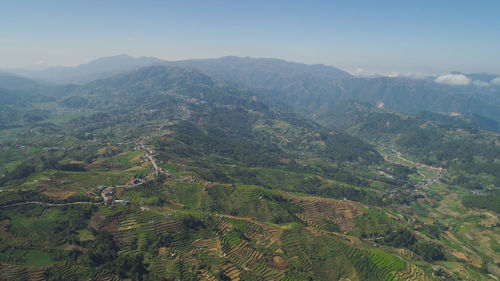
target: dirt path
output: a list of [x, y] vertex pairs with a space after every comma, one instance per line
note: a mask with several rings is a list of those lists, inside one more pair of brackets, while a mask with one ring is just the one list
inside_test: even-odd
[[15, 203], [7, 205], [1, 206], [0, 208], [4, 208], [14, 206], [26, 205], [31, 204], [35, 204], [49, 206], [65, 206], [69, 205], [88, 204], [96, 204], [96, 205], [101, 204], [103, 204], [99, 202], [95, 202], [81, 201], [77, 202], [59, 203], [49, 203], [37, 201], [32, 201], [28, 202], [25, 202]]
[[403, 157], [402, 158], [402, 153], [395, 149], [396, 148], [391, 148], [391, 150], [395, 153], [397, 158], [404, 162], [406, 162], [414, 165], [419, 167], [423, 167], [433, 170], [435, 170], [440, 172], [445, 169], [441, 168], [433, 167], [426, 164], [415, 162], [414, 162]]
[[154, 167], [155, 171], [155, 176], [158, 177], [159, 173], [159, 169], [155, 160], [153, 156], [152, 155], [152, 151], [149, 149], [147, 149], [147, 156], [150, 160]]
[[[417, 187], [422, 188], [426, 188], [434, 184], [440, 183], [439, 180], [443, 171], [446, 171], [446, 169], [439, 167], [433, 167], [426, 164], [421, 163], [412, 161], [403, 157], [401, 152], [400, 152], [394, 147], [390, 148], [395, 157], [399, 159], [402, 163], [397, 163], [396, 161], [392, 161], [388, 160], [388, 155], [383, 153], [383, 156], [386, 161], [404, 165], [405, 164], [410, 164], [416, 167], [417, 173], [423, 178], [422, 182], [417, 185]], [[419, 170], [421, 169], [427, 169], [432, 170], [437, 172], [437, 175], [433, 176], [427, 176]]]
[[[101, 203], [97, 203], [84, 201], [82, 202], [58, 203], [48, 203], [37, 201], [31, 201], [29, 202], [22, 202], [1, 206], [0, 208], [6, 208], [6, 207], [23, 205], [32, 204], [36, 204], [50, 206], [62, 206], [66, 205], [87, 204], [103, 204]], [[106, 194], [112, 189], [129, 187], [141, 185], [151, 180], [148, 176], [143, 179], [138, 183], [134, 184], [126, 184], [111, 186], [106, 188], [102, 190], [100, 195], [105, 203], [106, 199]], [[160, 171], [154, 158], [152, 152], [150, 148], [146, 148], [143, 143], [145, 141], [141, 140], [139, 143], [140, 149], [146, 149], [147, 156], [153, 165], [155, 170], [155, 177], [157, 177]], [[0, 192], [8, 192], [21, 191], [25, 192], [30, 190], [27, 189], [0, 189]]]

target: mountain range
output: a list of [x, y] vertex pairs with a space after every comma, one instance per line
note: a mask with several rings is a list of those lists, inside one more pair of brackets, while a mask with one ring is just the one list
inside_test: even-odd
[[117, 55], [94, 60], [88, 63], [79, 65], [74, 67], [65, 66], [57, 67], [51, 67], [37, 71], [29, 70], [15, 70], [14, 72], [32, 79], [44, 81], [57, 84], [83, 84], [98, 79], [109, 77], [117, 74], [135, 70], [147, 66], [164, 63], [164, 61], [160, 59], [152, 57], [140, 57], [136, 58], [125, 55]]
[[[67, 77], [54, 69], [43, 71], [47, 82], [7, 73], [0, 73], [0, 280], [305, 280], [497, 280], [500, 275], [499, 239], [500, 169], [499, 98], [493, 75], [452, 73], [436, 82], [437, 77], [421, 79], [379, 77], [362, 79], [330, 66], [293, 63], [280, 60], [227, 57], [218, 59], [166, 62], [155, 59], [118, 56], [63, 70]], [[473, 84], [477, 80], [489, 85]]]
[[[219, 81], [267, 92], [275, 98], [282, 101], [307, 117], [311, 117], [320, 123], [327, 124], [331, 109], [338, 104], [355, 100], [410, 113], [417, 113], [423, 111], [431, 111], [443, 113], [458, 113], [466, 115], [473, 114], [500, 122], [500, 87], [498, 75], [481, 73], [465, 74], [456, 72], [423, 79], [416, 79], [401, 77], [387, 77], [359, 78], [337, 68], [323, 65], [309, 65], [274, 59], [258, 59], [246, 57], [225, 57], [217, 59], [201, 59], [170, 62], [150, 57], [140, 57], [136, 58], [124, 55], [98, 59], [89, 63], [73, 67], [54, 67], [29, 74], [28, 78], [62, 84], [74, 83], [81, 84], [138, 69], [145, 66], [158, 65], [169, 65], [195, 69]], [[0, 83], [0, 88], [8, 88], [12, 86]], [[459, 81], [467, 84], [455, 84]]]

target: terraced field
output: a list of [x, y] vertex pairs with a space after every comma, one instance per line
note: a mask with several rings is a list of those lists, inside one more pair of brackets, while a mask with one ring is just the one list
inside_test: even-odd
[[379, 250], [365, 250], [353, 247], [343, 243], [339, 243], [340, 249], [349, 260], [359, 273], [366, 280], [391, 280], [396, 277], [397, 273], [405, 268], [405, 262], [394, 256]]
[[2, 191], [4, 192], [0, 192], [0, 208], [5, 205], [9, 205], [15, 203], [20, 202], [23, 200], [23, 196], [18, 192], [6, 191]]
[[236, 267], [232, 264], [228, 263], [221, 266], [221, 269], [225, 276], [226, 276], [232, 281], [240, 281], [240, 275], [241, 271]]
[[355, 202], [347, 201], [336, 201], [324, 199], [323, 200], [319, 199], [312, 202], [307, 203], [303, 205], [305, 212], [297, 214], [300, 219], [317, 228], [321, 228], [325, 226], [324, 220], [332, 222], [339, 226], [342, 231], [346, 232], [350, 230], [354, 227], [353, 219], [361, 214], [360, 204]]
[[[250, 174], [255, 170], [257, 179], [269, 181], [267, 186], [250, 185], [238, 180], [233, 183], [212, 182], [195, 173], [191, 163], [173, 161], [160, 163], [160, 167], [167, 167], [173, 172], [158, 182], [152, 175], [145, 185], [128, 185], [117, 188], [114, 197], [128, 199], [128, 203], [109, 205], [94, 205], [87, 224], [65, 237], [51, 237], [53, 232], [64, 223], [57, 219], [68, 210], [65, 206], [24, 206], [13, 212], [7, 205], [23, 201], [26, 192], [0, 191], [0, 208], [6, 217], [1, 220], [0, 231], [4, 239], [12, 239], [12, 234], [18, 235], [16, 243], [31, 241], [32, 248], [49, 245], [61, 252], [47, 252], [47, 263], [39, 264], [30, 259], [18, 260], [7, 255], [13, 248], [2, 248], [0, 252], [0, 280], [46, 280], [45, 276], [57, 276], [64, 281], [79, 278], [94, 280], [130, 280], [134, 277], [122, 278], [112, 269], [79, 262], [78, 258], [58, 258], [59, 254], [69, 255], [84, 249], [80, 255], [96, 250], [94, 244], [101, 233], [110, 234], [116, 246], [115, 256], [130, 259], [140, 256], [150, 279], [185, 280], [301, 280], [436, 280], [437, 267], [412, 251], [393, 247], [382, 243], [384, 236], [401, 228], [409, 229], [421, 240], [426, 240], [426, 232], [417, 230], [410, 218], [417, 215], [407, 213], [403, 216], [390, 208], [373, 205], [369, 206], [353, 201], [319, 197], [290, 191], [287, 184], [307, 183], [307, 179], [318, 179], [319, 188], [332, 182], [313, 176], [278, 169], [256, 168], [248, 169]], [[98, 177], [108, 177], [106, 183], [122, 181], [141, 171], [131, 166], [140, 164], [139, 152], [118, 154], [109, 164], [133, 170], [122, 173], [117, 171], [114, 175], [92, 171], [88, 182], [97, 183]], [[442, 237], [450, 240], [450, 235], [478, 229], [468, 221], [447, 232]], [[471, 276], [474, 272], [470, 268], [462, 275], [455, 260], [448, 262], [438, 262], [439, 266], [456, 269], [453, 276]], [[58, 172], [57, 176], [71, 180], [74, 187], [82, 185], [76, 182], [84, 173], [72, 172]], [[446, 196], [446, 204], [437, 209], [438, 215], [452, 207], [457, 211], [462, 207]], [[494, 226], [496, 217], [492, 215], [482, 221], [488, 221], [488, 227]], [[460, 246], [472, 247], [472, 242], [459, 242]], [[82, 223], [72, 217], [68, 225]], [[221, 166], [228, 169], [240, 169], [235, 165]], [[46, 245], [36, 245], [36, 241], [47, 240]], [[494, 233], [486, 232], [490, 239], [496, 237]], [[466, 239], [464, 235], [456, 237], [457, 241]], [[95, 163], [102, 168], [105, 162]]]

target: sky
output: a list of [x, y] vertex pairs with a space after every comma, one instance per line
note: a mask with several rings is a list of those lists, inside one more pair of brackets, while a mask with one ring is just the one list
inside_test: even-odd
[[157, 1], [101, 0], [96, 1], [0, 0], [0, 68], [39, 68], [64, 65], [77, 65], [101, 57], [122, 54], [137, 56], [153, 56], [168, 60], [223, 57], [228, 55], [278, 58], [299, 62], [332, 65], [356, 74], [385, 73], [408, 73], [419, 74], [442, 73], [451, 71], [500, 73], [500, 1], [422, 0], [400, 0], [292, 1], [252, 1], [234, 0], [230, 1], [204, 0]]

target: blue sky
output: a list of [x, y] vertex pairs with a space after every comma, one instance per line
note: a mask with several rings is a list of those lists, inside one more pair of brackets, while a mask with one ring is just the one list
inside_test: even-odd
[[0, 67], [6, 68], [81, 64], [99, 57], [121, 54], [129, 54], [135, 56], [154, 56], [169, 60], [215, 57], [230, 55], [261, 57], [272, 57], [308, 63], [322, 63], [339, 67], [352, 72], [369, 73], [411, 72], [416, 73], [434, 73], [451, 71], [500, 73], [500, 1], [447, 1], [443, 0], [393, 1], [237, 1], [189, 1], [113, 1], [109, 0], [91, 1], [47, 1], [2, 0], [0, 4]]

